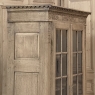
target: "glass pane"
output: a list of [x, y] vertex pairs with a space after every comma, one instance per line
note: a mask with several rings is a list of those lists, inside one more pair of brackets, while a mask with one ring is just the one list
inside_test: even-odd
[[82, 54], [80, 52], [78, 55], [78, 73], [82, 73]]
[[67, 74], [67, 55], [66, 54], [62, 54], [62, 76], [68, 75]]
[[61, 52], [61, 30], [58, 30], [57, 28], [56, 35], [56, 52]]
[[78, 51], [82, 51], [82, 32], [80, 31], [78, 31]]
[[78, 76], [78, 95], [83, 95], [82, 92], [83, 87], [82, 86], [82, 75]]
[[73, 52], [76, 52], [77, 50], [77, 31], [73, 31]]
[[72, 85], [73, 89], [72, 87], [73, 91], [73, 95], [77, 95], [77, 76], [74, 76], [73, 79], [73, 87]]
[[61, 55], [56, 55], [56, 77], [60, 77], [61, 75]]
[[67, 95], [67, 78], [63, 78], [62, 81], [62, 95]]
[[61, 95], [61, 79], [57, 79], [56, 82], [56, 95]]
[[77, 54], [73, 54], [73, 74], [77, 74]]
[[62, 50], [63, 52], [67, 52], [67, 30], [62, 30]]

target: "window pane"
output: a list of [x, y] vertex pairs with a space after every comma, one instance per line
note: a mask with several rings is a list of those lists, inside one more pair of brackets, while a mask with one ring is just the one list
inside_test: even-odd
[[68, 75], [67, 74], [67, 56], [68, 55], [64, 54], [62, 56], [62, 76]]
[[67, 52], [67, 30], [62, 30], [62, 50], [63, 52]]
[[82, 32], [80, 31], [78, 31], [78, 51], [82, 51]]
[[61, 55], [56, 55], [56, 77], [60, 77], [61, 75]]
[[80, 52], [78, 55], [78, 73], [82, 73], [82, 54]]
[[77, 50], [77, 31], [73, 31], [73, 51], [76, 52]]
[[62, 95], [67, 95], [67, 78], [63, 78], [62, 81]]
[[56, 50], [57, 52], [61, 52], [61, 30], [58, 30], [57, 28], [56, 35]]
[[57, 79], [56, 82], [56, 95], [61, 95], [61, 79]]
[[82, 75], [78, 76], [78, 92], [79, 94], [77, 95], [83, 95], [82, 92], [83, 87], [82, 86]]
[[73, 74], [77, 74], [77, 54], [73, 54]]
[[73, 95], [77, 95], [77, 76], [74, 76], [73, 79], [73, 87], [72, 85], [73, 89]]

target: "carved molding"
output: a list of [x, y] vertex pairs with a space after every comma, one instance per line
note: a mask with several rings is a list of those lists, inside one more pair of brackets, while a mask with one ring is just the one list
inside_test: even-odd
[[91, 12], [86, 12], [78, 10], [77, 10], [66, 8], [56, 6], [48, 5], [34, 5], [30, 6], [4, 6], [1, 8], [14, 9], [26, 9], [30, 10], [28, 9], [34, 10], [34, 9], [38, 10], [42, 10], [41, 9], [55, 12], [66, 13], [79, 16], [87, 17], [90, 13]]
[[74, 22], [78, 23], [76, 22], [81, 23], [86, 23], [86, 18], [85, 17], [81, 17], [73, 15], [72, 13], [72, 15], [68, 14], [70, 15], [60, 13], [56, 12], [58, 13], [54, 12], [49, 12], [49, 20], [56, 20], [63, 21]]

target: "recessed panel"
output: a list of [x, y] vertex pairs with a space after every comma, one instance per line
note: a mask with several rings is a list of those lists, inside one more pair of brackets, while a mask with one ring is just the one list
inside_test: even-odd
[[38, 58], [38, 54], [39, 56], [38, 51], [38, 43], [39, 45], [38, 38], [38, 34], [36, 33], [16, 33], [15, 36], [15, 58]]
[[35, 22], [31, 22], [33, 23], [15, 23], [15, 32], [18, 33], [28, 33], [26, 32], [31, 33], [38, 33], [39, 31], [40, 26], [39, 23]]
[[87, 83], [87, 92], [93, 92], [93, 80], [88, 80]]
[[38, 74], [36, 73], [24, 73], [16, 72], [15, 75], [15, 95], [38, 95]]

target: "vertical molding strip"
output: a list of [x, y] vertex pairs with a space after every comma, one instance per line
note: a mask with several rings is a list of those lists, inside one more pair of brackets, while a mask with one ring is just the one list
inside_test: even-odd
[[[95, 90], [95, 68], [95, 66], [94, 68], [95, 64], [95, 57], [94, 59], [95, 55], [95, 0], [91, 0], [91, 34], [92, 32], [91, 37], [92, 35], [91, 39], [92, 37], [91, 42], [92, 46], [91, 44], [92, 48], [91, 51], [92, 49], [91, 53], [92, 57], [91, 56], [92, 60], [91, 58], [92, 61], [94, 73], [94, 85], [93, 85]], [[94, 95], [95, 95], [95, 91], [94, 89]]]

